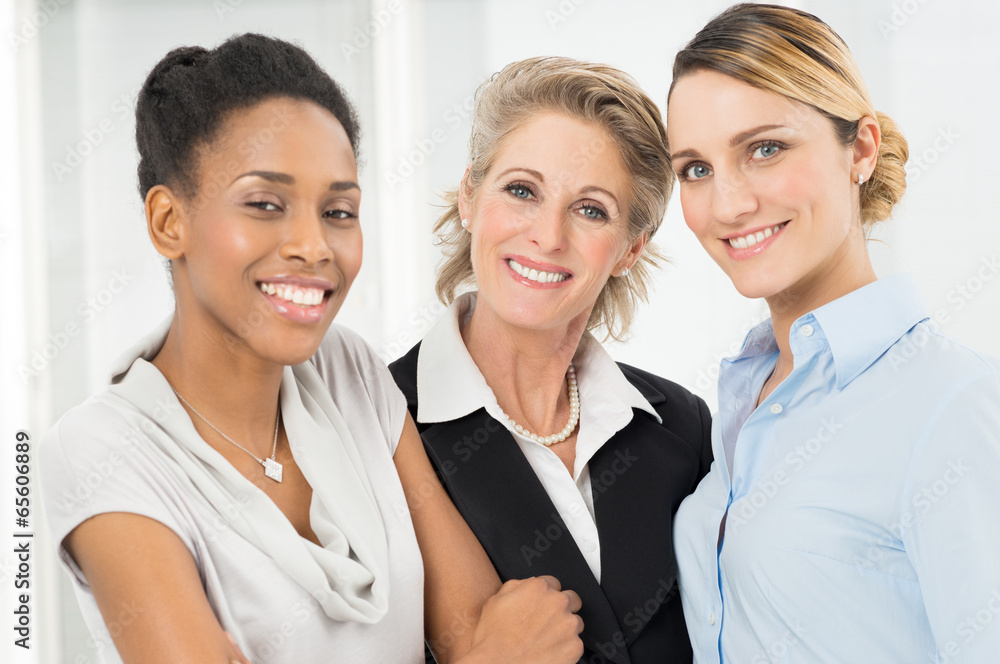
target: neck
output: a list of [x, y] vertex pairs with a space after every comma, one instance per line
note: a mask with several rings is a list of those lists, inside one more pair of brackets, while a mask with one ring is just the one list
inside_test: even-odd
[[514, 327], [501, 320], [480, 301], [462, 332], [462, 337], [469, 352], [504, 411], [515, 421], [533, 433], [545, 435], [560, 431], [566, 424], [569, 414], [566, 374], [586, 327], [589, 312], [562, 329], [534, 330]]
[[774, 335], [779, 351], [779, 357], [772, 376], [760, 397], [761, 402], [779, 382], [790, 374], [794, 364], [790, 344], [790, 328], [801, 316], [877, 280], [860, 228], [857, 232], [850, 235], [833, 257], [813, 273], [786, 290], [766, 298], [771, 316]]
[[[175, 390], [216, 427], [262, 458], [271, 455], [282, 371], [282, 366], [248, 358], [246, 353], [240, 353], [241, 344], [228, 344], [216, 334], [212, 334], [182, 317], [180, 311], [176, 312], [163, 346], [152, 362]], [[192, 420], [201, 432], [199, 417], [191, 412]]]

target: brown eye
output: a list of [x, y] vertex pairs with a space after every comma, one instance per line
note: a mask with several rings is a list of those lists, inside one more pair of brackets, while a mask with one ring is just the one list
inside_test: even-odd
[[250, 201], [245, 204], [260, 210], [270, 212], [281, 210], [278, 206], [271, 202], [267, 201]]

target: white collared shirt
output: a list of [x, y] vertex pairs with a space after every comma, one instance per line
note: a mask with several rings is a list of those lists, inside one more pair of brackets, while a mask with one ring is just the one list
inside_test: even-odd
[[482, 408], [510, 431], [570, 532], [598, 582], [601, 578], [600, 543], [594, 515], [593, 494], [588, 464], [590, 460], [615, 433], [628, 425], [633, 416], [633, 408], [642, 409], [661, 421], [654, 408], [626, 378], [609, 354], [589, 332], [584, 334], [573, 360], [577, 373], [581, 412], [576, 444], [576, 453], [572, 477], [557, 455], [548, 447], [516, 433], [502, 413], [494, 395], [468, 351], [461, 336], [461, 323], [467, 321], [476, 303], [476, 293], [467, 293], [457, 298], [426, 335], [421, 343], [417, 365], [418, 423], [435, 423], [456, 420]]

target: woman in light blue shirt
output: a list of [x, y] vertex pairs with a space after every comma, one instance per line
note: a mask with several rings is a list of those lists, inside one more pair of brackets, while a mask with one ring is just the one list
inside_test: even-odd
[[870, 226], [887, 218], [905, 188], [906, 142], [890, 118], [874, 110], [858, 69], [842, 39], [817, 17], [791, 8], [738, 4], [711, 21], [676, 57], [668, 106], [668, 139], [687, 224], [744, 297], [765, 298], [772, 318], [750, 331], [739, 354], [721, 363], [712, 470], [677, 513], [675, 538], [684, 610], [697, 662], [901, 663], [1000, 662], [1000, 365], [938, 333], [909, 275], [877, 279], [864, 243]]

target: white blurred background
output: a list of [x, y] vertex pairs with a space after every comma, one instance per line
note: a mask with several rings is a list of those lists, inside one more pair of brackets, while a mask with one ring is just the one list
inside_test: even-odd
[[[544, 53], [610, 63], [634, 75], [656, 102], [664, 103], [674, 53], [711, 17], [730, 4], [720, 0], [327, 0], [8, 0], [0, 5], [0, 276], [4, 305], [0, 320], [0, 534], [0, 620], [3, 661], [85, 664], [100, 661], [100, 644], [90, 639], [43, 529], [37, 501], [32, 504], [32, 649], [13, 648], [14, 573], [12, 500], [15, 431], [28, 431], [34, 442], [67, 410], [103, 386], [111, 359], [173, 309], [163, 264], [150, 246], [136, 189], [133, 103], [146, 72], [169, 50], [180, 45], [216, 45], [230, 35], [252, 30], [291, 40], [306, 48], [353, 97], [363, 122], [365, 264], [338, 320], [362, 333], [388, 362], [417, 342], [442, 309], [433, 294], [433, 270], [439, 256], [430, 234], [440, 190], [456, 185], [464, 169], [472, 94], [479, 82], [510, 61]], [[912, 271], [945, 332], [989, 354], [1000, 357], [1000, 224], [993, 207], [998, 188], [1000, 50], [995, 46], [1000, 4], [989, 0], [819, 0], [788, 3], [824, 18], [852, 46], [877, 108], [895, 117], [910, 142], [909, 189], [894, 218], [870, 246], [879, 275]], [[742, 299], [685, 228], [676, 195], [657, 240], [674, 261], [661, 272], [650, 303], [639, 316], [630, 341], [609, 347], [616, 358], [672, 378], [715, 404], [714, 380], [719, 359], [737, 350], [746, 330], [767, 315], [763, 302]]]

